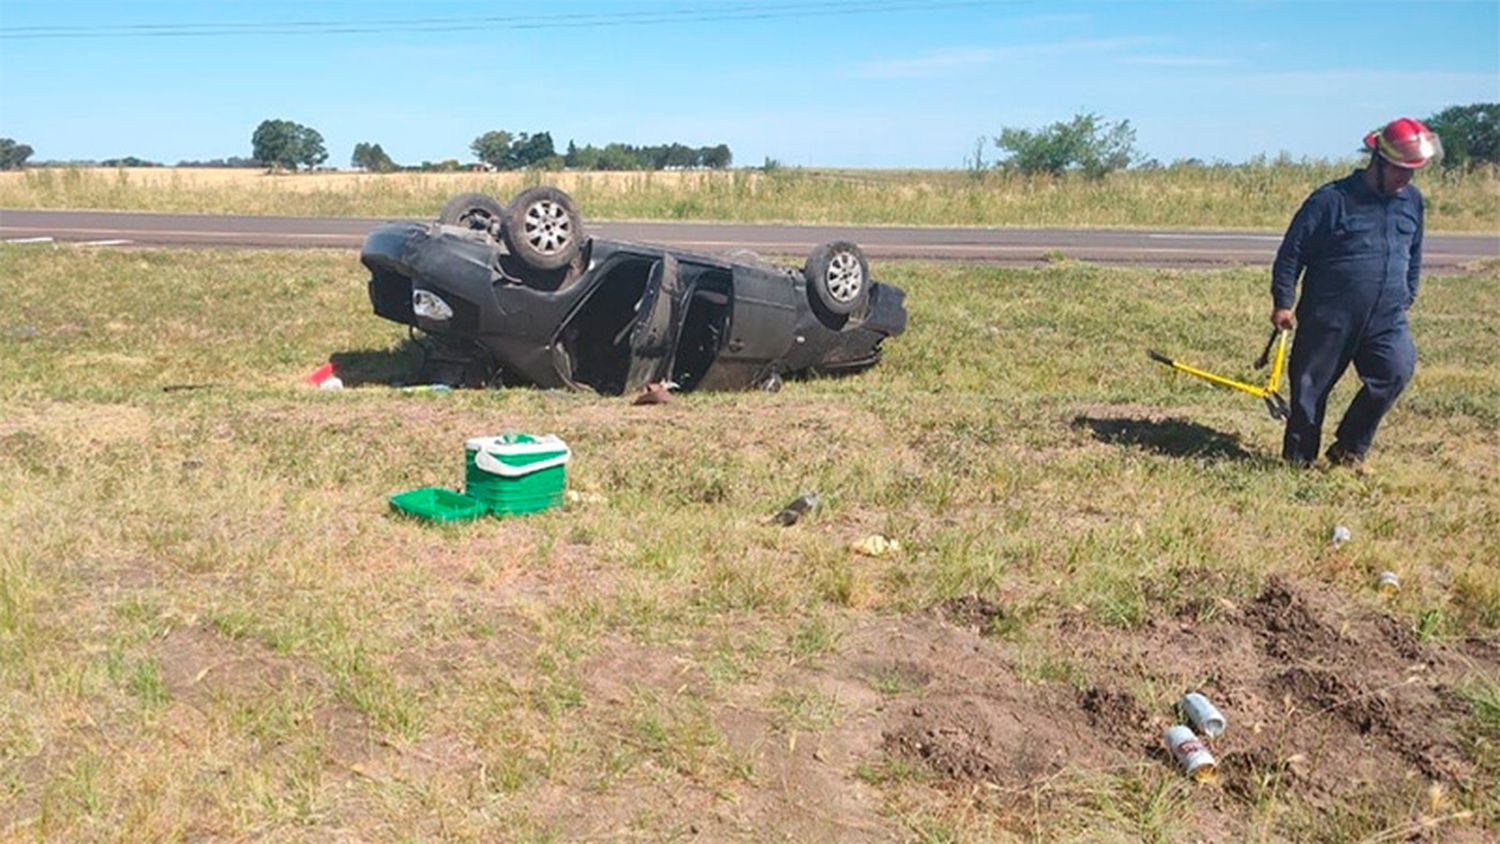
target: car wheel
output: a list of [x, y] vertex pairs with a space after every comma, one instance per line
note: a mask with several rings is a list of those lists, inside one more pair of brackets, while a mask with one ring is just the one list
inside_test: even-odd
[[835, 315], [849, 315], [868, 299], [870, 282], [867, 261], [861, 249], [853, 242], [835, 241], [820, 245], [811, 252], [804, 267], [804, 277], [814, 304]]
[[584, 236], [581, 218], [571, 198], [564, 192], [554, 187], [542, 186], [528, 189], [515, 197], [505, 211], [503, 238], [511, 253], [533, 268], [543, 270], [555, 270], [568, 265], [579, 255]]
[[438, 218], [440, 223], [483, 231], [497, 236], [506, 211], [506, 207], [493, 197], [480, 193], [465, 193], [453, 197], [443, 208]]

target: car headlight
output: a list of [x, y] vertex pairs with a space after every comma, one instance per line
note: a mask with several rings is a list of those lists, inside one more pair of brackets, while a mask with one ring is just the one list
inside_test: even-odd
[[422, 289], [414, 289], [412, 295], [412, 304], [414, 313], [419, 316], [436, 321], [445, 321], [453, 318], [453, 310], [443, 299], [433, 292]]

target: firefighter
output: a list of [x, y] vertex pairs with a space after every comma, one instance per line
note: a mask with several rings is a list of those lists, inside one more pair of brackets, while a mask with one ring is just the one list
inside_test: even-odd
[[1351, 362], [1363, 384], [1340, 423], [1326, 455], [1331, 464], [1361, 467], [1379, 424], [1412, 377], [1417, 356], [1406, 318], [1418, 292], [1423, 238], [1423, 198], [1411, 181], [1416, 172], [1441, 154], [1440, 140], [1425, 124], [1410, 118], [1400, 118], [1365, 136], [1364, 148], [1371, 155], [1367, 166], [1315, 190], [1296, 213], [1284, 237], [1273, 266], [1271, 323], [1284, 330], [1293, 327], [1296, 282], [1301, 275], [1303, 288], [1295, 310], [1296, 333], [1289, 364], [1291, 408], [1283, 440], [1283, 459], [1298, 465], [1310, 465], [1317, 459], [1328, 396]]

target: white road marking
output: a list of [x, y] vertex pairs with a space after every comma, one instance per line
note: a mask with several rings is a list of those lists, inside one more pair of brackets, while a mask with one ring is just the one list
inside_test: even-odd
[[16, 244], [49, 243], [54, 242], [52, 237], [23, 237], [19, 238], [11, 238], [6, 240], [5, 243]]
[[[150, 230], [146, 231], [125, 229], [97, 229], [89, 228], [71, 229], [61, 230], [68, 235], [117, 235], [130, 234], [138, 237], [147, 236], [169, 235], [176, 237], [209, 237], [246, 238], [265, 237], [303, 239], [326, 239], [330, 238], [351, 239], [362, 239], [364, 235], [348, 234], [314, 233], [245, 232], [202, 230]], [[55, 227], [32, 227], [0, 225], [0, 231], [58, 231]]]
[[1280, 242], [1283, 238], [1272, 235], [1226, 234], [1187, 233], [1178, 234], [1156, 233], [1148, 233], [1145, 237], [1155, 239], [1220, 240], [1246, 240], [1262, 242]]
[[129, 244], [133, 241], [125, 239], [112, 239], [108, 240], [100, 240], [80, 242], [77, 246], [112, 246]]

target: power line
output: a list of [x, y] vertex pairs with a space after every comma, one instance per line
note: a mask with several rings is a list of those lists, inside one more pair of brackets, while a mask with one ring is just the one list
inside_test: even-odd
[[841, 15], [859, 16], [906, 11], [930, 11], [1015, 4], [1013, 0], [828, 0], [824, 2], [760, 3], [708, 9], [686, 9], [449, 18], [198, 23], [181, 23], [0, 27], [0, 40], [44, 40], [115, 38], [180, 38], [370, 34], [391, 32], [426, 33], [490, 30], [532, 30], [574, 28], [606, 28], [710, 22], [789, 19]]

